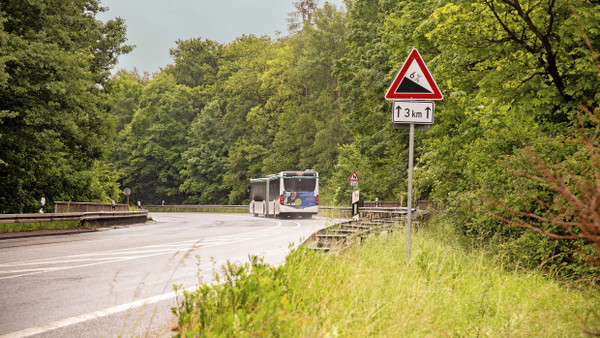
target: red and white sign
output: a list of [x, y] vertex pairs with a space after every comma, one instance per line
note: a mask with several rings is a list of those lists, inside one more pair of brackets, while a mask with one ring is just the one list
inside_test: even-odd
[[357, 175], [355, 171], [353, 171], [353, 172], [349, 178], [348, 180], [351, 182], [358, 182], [360, 180]]
[[385, 97], [388, 100], [442, 100], [443, 96], [419, 53], [416, 48], [413, 48], [409, 56], [395, 78]]

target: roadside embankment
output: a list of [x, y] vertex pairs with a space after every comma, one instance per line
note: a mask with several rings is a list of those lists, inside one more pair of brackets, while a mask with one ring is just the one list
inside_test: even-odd
[[403, 232], [371, 237], [341, 254], [324, 254], [304, 248], [294, 251], [288, 258], [285, 265], [275, 267], [265, 264], [258, 258], [252, 257], [250, 262], [242, 265], [228, 264], [222, 267], [216, 284], [200, 284], [195, 291], [182, 293], [179, 298], [179, 307], [173, 310], [178, 315], [181, 336], [209, 335], [349, 336], [480, 336], [574, 336], [599, 331], [600, 292], [596, 287], [558, 281], [540, 271], [508, 267], [501, 257], [494, 257], [482, 250], [466, 252], [453, 238], [452, 225], [431, 222], [428, 227], [421, 227], [413, 236], [411, 262], [406, 264], [406, 238]]

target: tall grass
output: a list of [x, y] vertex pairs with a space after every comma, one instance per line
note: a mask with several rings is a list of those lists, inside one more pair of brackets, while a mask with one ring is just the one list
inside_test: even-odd
[[446, 236], [452, 231], [447, 226], [432, 226], [414, 233], [411, 263], [407, 266], [405, 260], [405, 235], [401, 232], [371, 238], [339, 255], [325, 255], [299, 250], [289, 256], [284, 266], [272, 267], [255, 258], [243, 266], [225, 265], [216, 284], [201, 284], [197, 291], [185, 294], [181, 305], [173, 311], [179, 315], [182, 336], [222, 334], [231, 335], [312, 336], [583, 336], [586, 331], [600, 331], [600, 292], [594, 287], [564, 284], [539, 272], [505, 268], [501, 258], [489, 257], [484, 251], [466, 252]]

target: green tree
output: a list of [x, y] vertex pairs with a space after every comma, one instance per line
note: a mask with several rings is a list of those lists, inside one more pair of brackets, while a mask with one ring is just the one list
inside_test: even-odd
[[111, 107], [110, 113], [111, 117], [116, 123], [116, 131], [118, 133], [124, 130], [127, 124], [131, 122], [136, 111], [138, 110], [143, 90], [149, 81], [148, 77], [142, 77], [135, 71], [128, 71], [120, 70], [109, 80], [106, 86], [108, 97], [111, 101], [110, 105]]
[[[384, 99], [385, 92], [412, 47], [415, 40], [413, 24], [406, 22], [410, 29], [404, 29], [391, 32], [388, 21], [401, 14], [403, 9], [410, 6], [411, 2], [399, 1], [380, 1], [367, 0], [347, 2], [348, 16], [346, 47], [347, 51], [335, 70], [339, 74], [342, 93], [343, 120], [345, 125], [355, 137], [353, 151], [344, 151], [338, 160], [338, 167], [345, 163], [355, 163], [355, 168], [347, 172], [336, 174], [337, 180], [332, 188], [345, 187], [352, 170], [357, 170], [361, 179], [361, 194], [366, 198], [378, 197], [379, 199], [398, 200], [402, 191], [406, 191], [405, 180], [407, 176], [407, 150], [408, 140], [406, 131], [393, 129], [390, 122], [391, 106]], [[347, 203], [347, 198], [342, 194], [336, 194], [335, 203]], [[415, 10], [411, 20], [421, 20], [425, 14]], [[417, 132], [417, 157], [419, 150], [420, 134]], [[403, 60], [394, 56], [404, 54]], [[420, 5], [420, 11], [429, 7]], [[354, 158], [345, 158], [345, 156], [354, 156]], [[398, 36], [397, 40], [389, 38]]]
[[138, 200], [145, 204], [158, 204], [164, 201], [170, 204], [181, 204], [185, 199], [185, 194], [181, 193], [179, 188], [182, 182], [180, 172], [184, 166], [183, 153], [187, 148], [186, 138], [190, 124], [198, 112], [196, 95], [192, 89], [186, 86], [176, 84], [174, 77], [165, 73], [161, 73], [156, 76], [144, 87], [140, 100], [140, 107], [136, 112], [131, 123], [126, 128], [124, 137], [126, 147], [123, 153], [127, 155], [127, 161], [122, 162], [125, 167], [119, 168], [124, 174], [122, 180], [123, 186], [131, 188], [133, 200]]
[[51, 209], [53, 201], [61, 199], [107, 201], [108, 197], [116, 198], [115, 177], [105, 163], [107, 139], [112, 135], [113, 125], [107, 122], [104, 85], [118, 55], [129, 51], [131, 47], [125, 45], [125, 26], [121, 18], [104, 23], [94, 18], [102, 10], [96, 0], [56, 1], [45, 2], [0, 0], [2, 23], [0, 58], [0, 154], [0, 212], [29, 212], [38, 210], [40, 197], [46, 197]]
[[188, 40], [181, 40], [177, 41], [177, 47], [170, 50], [170, 54], [176, 63], [168, 66], [166, 71], [174, 76], [177, 82], [192, 88], [199, 86], [207, 87], [215, 83], [220, 64], [222, 62], [221, 51], [223, 46], [216, 42], [206, 39], [193, 38]]
[[229, 189], [224, 185], [223, 178], [226, 172], [228, 149], [227, 141], [224, 137], [226, 128], [222, 110], [218, 102], [212, 102], [205, 106], [201, 113], [195, 118], [190, 127], [187, 138], [189, 147], [183, 154], [184, 166], [181, 172], [182, 183], [180, 190], [188, 196], [185, 202], [200, 204], [227, 204]]
[[[550, 163], [566, 163], [565, 168], [580, 155], [570, 143], [564, 141], [579, 110], [577, 104], [596, 105], [598, 98], [595, 89], [600, 83], [581, 28], [589, 34], [589, 45], [598, 46], [600, 38], [595, 27], [600, 14], [598, 4], [587, 1], [573, 1], [573, 11], [566, 2], [544, 1], [483, 1], [474, 3], [465, 1], [444, 4], [436, 9], [425, 25], [433, 27], [426, 36], [439, 50], [440, 56], [434, 65], [448, 93], [436, 116], [436, 126], [429, 136], [427, 153], [423, 158], [426, 168], [421, 183], [428, 187], [434, 197], [445, 201], [448, 211], [458, 220], [457, 229], [475, 239], [475, 243], [500, 243], [496, 246], [515, 259], [533, 265], [544, 263], [552, 266], [577, 265], [582, 261], [575, 255], [577, 243], [561, 240], [548, 240], [539, 235], [521, 229], [507, 228], [488, 213], [492, 211], [501, 217], [507, 217], [506, 213], [486, 201], [499, 201], [516, 212], [530, 212], [546, 218], [543, 206], [557, 197], [557, 192], [545, 185], [516, 176], [502, 163], [507, 162], [517, 170], [532, 171], [533, 161], [524, 159], [524, 150], [532, 147]], [[532, 227], [554, 232], [556, 226], [530, 219]]]
[[288, 13], [288, 29], [290, 33], [296, 33], [300, 32], [305, 24], [312, 24], [312, 20], [313, 14], [317, 11], [318, 7], [318, 1], [314, 0], [299, 0], [293, 2], [293, 5], [296, 10], [292, 12]]
[[[437, 104], [434, 128], [427, 132], [417, 132], [415, 182], [418, 198], [433, 198], [444, 202], [448, 217], [454, 218], [458, 230], [472, 243], [496, 243], [514, 258], [524, 257], [525, 264], [577, 264], [576, 243], [548, 240], [530, 232], [507, 227], [486, 212], [497, 209], [485, 200], [498, 199], [517, 212], [545, 212], [535, 202], [549, 203], [558, 195], [547, 186], [517, 177], [502, 163], [507, 162], [516, 170], [527, 170], [531, 163], [523, 159], [526, 149], [534, 148], [542, 159], [573, 169], [573, 163], [587, 163], [578, 149], [564, 141], [579, 112], [578, 104], [589, 110], [598, 103], [598, 76], [591, 50], [600, 45], [600, 38], [596, 26], [600, 14], [598, 2], [577, 0], [572, 2], [499, 0], [465, 1], [439, 1], [357, 0], [347, 2], [348, 26], [347, 51], [337, 70], [341, 77], [345, 123], [355, 138], [355, 143], [343, 149], [336, 166], [335, 183], [331, 187], [337, 198], [346, 199], [343, 184], [352, 170], [358, 170], [361, 178], [361, 191], [367, 195], [394, 199], [405, 190], [402, 181], [392, 182], [389, 177], [404, 179], [407, 141], [405, 132], [392, 130], [389, 125], [389, 104], [382, 102], [383, 95], [412, 47], [417, 47], [445, 95], [445, 99]], [[544, 231], [553, 231], [552, 225], [537, 221], [533, 226]], [[584, 124], [595, 125], [590, 119], [584, 119]], [[587, 33], [588, 41], [584, 41], [583, 31]], [[577, 185], [568, 188], [578, 191]], [[500, 217], [507, 217], [500, 209]]]
[[285, 57], [294, 61], [281, 65], [283, 69], [276, 73], [285, 79], [274, 96], [269, 99], [270, 102], [284, 102], [284, 108], [278, 116], [278, 128], [273, 141], [273, 150], [264, 161], [264, 172], [275, 172], [283, 170], [306, 169], [316, 169], [319, 173], [325, 186], [333, 171], [338, 155], [338, 146], [349, 142], [349, 133], [343, 122], [343, 113], [341, 105], [342, 95], [339, 88], [339, 76], [334, 73], [337, 62], [345, 55], [346, 21], [345, 14], [334, 6], [327, 3], [311, 16], [312, 24], [304, 26], [301, 32], [285, 41]]
[[[269, 69], [274, 56], [273, 42], [267, 37], [243, 36], [227, 46], [223, 54], [224, 62], [219, 74], [221, 80], [220, 87], [222, 94], [221, 98], [224, 103], [224, 119], [226, 126], [224, 131], [228, 146], [227, 151], [228, 164], [223, 180], [224, 184], [229, 190], [229, 203], [236, 204], [247, 201], [248, 196], [247, 189], [249, 185], [249, 179], [260, 174], [255, 168], [259, 168], [262, 160], [268, 153], [272, 138], [269, 131], [273, 124], [272, 111], [264, 107], [274, 88], [264, 84], [265, 74]], [[261, 150], [253, 156], [246, 155], [248, 148]]]

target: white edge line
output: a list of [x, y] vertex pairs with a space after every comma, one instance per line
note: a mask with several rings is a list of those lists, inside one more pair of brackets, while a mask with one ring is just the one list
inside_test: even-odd
[[[177, 293], [175, 291], [151, 297], [116, 306], [65, 319], [15, 332], [0, 336], [2, 338], [25, 337], [48, 332], [57, 329], [104, 317], [112, 315], [117, 313], [126, 311], [176, 297]], [[191, 287], [183, 290], [187, 291], [193, 291], [198, 287]]]
[[[2, 338], [25, 337], [48, 332], [57, 329], [108, 316], [133, 309], [176, 297], [177, 293], [175, 291], [167, 293], [143, 299], [124, 304], [109, 308], [96, 311], [42, 325], [10, 333], [0, 336]], [[181, 291], [186, 291], [190, 292], [198, 288], [197, 286], [187, 288]], [[278, 224], [275, 227], [281, 226], [282, 222], [274, 221]], [[302, 226], [297, 222], [292, 222], [297, 225], [296, 228]]]

